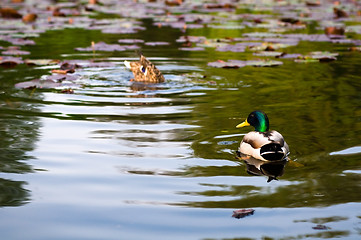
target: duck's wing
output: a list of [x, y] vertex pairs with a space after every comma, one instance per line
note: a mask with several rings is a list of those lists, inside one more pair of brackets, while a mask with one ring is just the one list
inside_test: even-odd
[[267, 133], [267, 137], [269, 141], [269, 142], [262, 146], [260, 150], [260, 155], [265, 159], [271, 161], [283, 160], [286, 159], [289, 153], [289, 148], [283, 137], [279, 132], [275, 131], [270, 131], [268, 132]]
[[289, 153], [289, 148], [282, 135], [276, 131], [262, 132], [253, 131], [245, 135], [240, 145], [239, 151], [245, 155], [249, 155], [257, 159], [269, 161], [281, 160], [286, 158]]

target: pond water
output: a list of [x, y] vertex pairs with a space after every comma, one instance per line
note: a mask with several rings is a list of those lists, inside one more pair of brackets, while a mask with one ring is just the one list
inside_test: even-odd
[[[81, 25], [48, 27], [37, 36], [28, 38], [35, 41], [35, 45], [25, 45], [20, 48], [31, 53], [22, 59], [55, 59], [74, 61], [94, 60], [104, 65], [79, 68], [71, 75], [75, 80], [63, 81], [59, 87], [28, 88], [14, 87], [19, 83], [52, 76], [51, 70], [59, 68], [58, 64], [29, 66], [23, 63], [11, 68], [0, 67], [0, 132], [1, 140], [0, 183], [0, 232], [4, 239], [304, 239], [330, 238], [360, 239], [361, 232], [361, 52], [350, 51], [350, 47], [358, 47], [360, 17], [355, 16], [340, 22], [357, 30], [342, 35], [351, 42], [313, 41], [306, 39], [277, 50], [285, 53], [306, 55], [315, 51], [327, 51], [324, 62], [281, 58], [255, 56], [253, 51], [217, 51], [213, 44], [232, 44], [225, 39], [250, 37], [246, 33], [257, 39], [239, 40], [239, 42], [266, 42], [265, 37], [281, 38], [266, 26], [250, 26], [240, 17], [249, 5], [239, 5], [237, 10], [212, 12], [202, 12], [203, 22], [210, 16], [227, 18], [213, 26], [190, 27], [159, 26], [159, 18], [130, 16], [142, 28], [132, 33], [109, 33], [96, 29], [88, 29], [87, 20], [78, 16]], [[248, 175], [246, 163], [235, 157], [241, 138], [252, 128], [234, 128], [256, 109], [262, 109], [270, 117], [270, 127], [282, 133], [291, 148], [290, 160], [278, 180], [267, 182], [268, 177]], [[140, 39], [145, 42], [137, 43], [146, 57], [162, 71], [166, 79], [164, 83], [149, 86], [131, 82], [132, 73], [124, 67], [123, 60], [135, 61], [139, 58], [133, 49], [122, 51], [78, 51], [74, 49], [90, 47], [91, 41], [118, 44], [119, 39]], [[208, 66], [208, 62], [235, 60], [260, 60], [280, 61], [282, 65], [267, 67], [246, 66], [238, 68], [219, 68]], [[315, 18], [303, 28], [287, 29], [286, 33], [303, 34], [323, 34]], [[191, 46], [205, 49], [179, 49], [186, 47], [179, 39], [185, 35], [204, 37], [209, 40]], [[254, 12], [265, 23], [273, 24], [273, 7]], [[253, 214], [240, 219], [232, 218], [234, 209], [255, 209]], [[115, 17], [110, 6], [102, 19], [104, 27]], [[2, 32], [11, 25], [21, 24], [21, 20], [6, 19]], [[337, 53], [336, 60], [330, 60], [330, 53]], [[6, 48], [10, 44], [4, 40], [0, 45]], [[295, 9], [288, 7], [285, 13], [293, 13]], [[163, 41], [170, 45], [157, 45]], [[254, 16], [248, 8], [247, 15]], [[301, 1], [302, 10], [306, 5]]]

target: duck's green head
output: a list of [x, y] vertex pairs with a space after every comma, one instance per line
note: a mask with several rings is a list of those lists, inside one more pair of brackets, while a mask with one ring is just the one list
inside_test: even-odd
[[258, 110], [251, 113], [250, 113], [246, 121], [245, 121], [241, 123], [236, 126], [238, 128], [252, 125], [251, 126], [255, 127], [255, 131], [261, 132], [265, 132], [269, 130], [269, 120], [267, 116], [264, 112]]

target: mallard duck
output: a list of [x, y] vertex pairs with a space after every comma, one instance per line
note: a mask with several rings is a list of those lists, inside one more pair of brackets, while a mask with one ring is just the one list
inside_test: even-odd
[[131, 80], [133, 81], [151, 83], [160, 83], [165, 81], [165, 79], [161, 72], [155, 67], [155, 65], [145, 58], [142, 53], [139, 53], [140, 57], [140, 59], [138, 62], [134, 62], [124, 61], [125, 66], [131, 70], [133, 73], [134, 77], [135, 78]]
[[267, 116], [264, 112], [260, 111], [252, 111], [249, 115], [245, 121], [241, 123], [236, 126], [238, 128], [247, 126], [251, 126], [255, 127], [255, 131], [250, 132], [244, 136], [240, 144], [239, 151], [243, 156], [248, 156], [264, 161], [279, 161], [288, 159], [289, 152], [289, 148], [282, 135], [278, 132], [273, 130], [269, 132], [269, 120]]

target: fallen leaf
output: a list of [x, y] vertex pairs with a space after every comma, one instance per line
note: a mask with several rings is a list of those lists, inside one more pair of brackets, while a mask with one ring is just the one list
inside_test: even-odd
[[59, 82], [55, 82], [51, 80], [47, 80], [35, 79], [34, 80], [23, 82], [15, 84], [15, 87], [18, 88], [25, 89], [42, 88], [55, 88], [61, 86], [61, 83]]
[[325, 230], [332, 229], [330, 227], [320, 224], [317, 225], [313, 227], [312, 228], [316, 230]]
[[179, 48], [179, 50], [186, 51], [203, 51], [206, 49], [202, 47], [181, 47], [183, 48]]
[[118, 42], [121, 43], [126, 43], [130, 44], [139, 43], [144, 43], [144, 40], [140, 39], [119, 39]]
[[71, 94], [74, 94], [74, 90], [70, 88], [65, 88], [67, 89], [63, 89], [62, 88], [61, 93]]
[[1, 56], [0, 59], [0, 65], [4, 67], [14, 67], [19, 64], [22, 64], [23, 62], [23, 60], [21, 58], [8, 56]]
[[51, 70], [52, 73], [63, 74], [73, 73], [76, 71], [73, 69], [67, 69], [65, 70], [61, 69], [55, 69]]
[[171, 43], [165, 42], [160, 41], [158, 42], [146, 42], [145, 45], [150, 46], [161, 46], [168, 45]]
[[37, 18], [37, 14], [31, 13], [28, 14], [24, 16], [23, 15], [22, 21], [26, 23], [30, 23], [34, 22]]
[[6, 8], [0, 8], [0, 13], [1, 17], [5, 18], [14, 19], [22, 18], [22, 15], [16, 10], [12, 8], [8, 8], [4, 7]]
[[239, 219], [250, 215], [253, 215], [255, 211], [254, 209], [241, 209], [239, 210], [234, 210], [233, 213], [232, 217]]
[[59, 60], [45, 59], [27, 59], [23, 61], [26, 62], [24, 63], [30, 66], [37, 65], [43, 66], [48, 65], [54, 65], [59, 63], [60, 62]]
[[7, 50], [2, 52], [2, 54], [7, 55], [29, 55], [30, 53], [31, 52], [19, 50], [19, 48], [15, 46], [9, 46]]
[[228, 62], [226, 62], [222, 60], [218, 60], [214, 62], [210, 62], [209, 61], [208, 66], [219, 68], [238, 68], [246, 66], [246, 65], [245, 61], [235, 60], [231, 60]]

